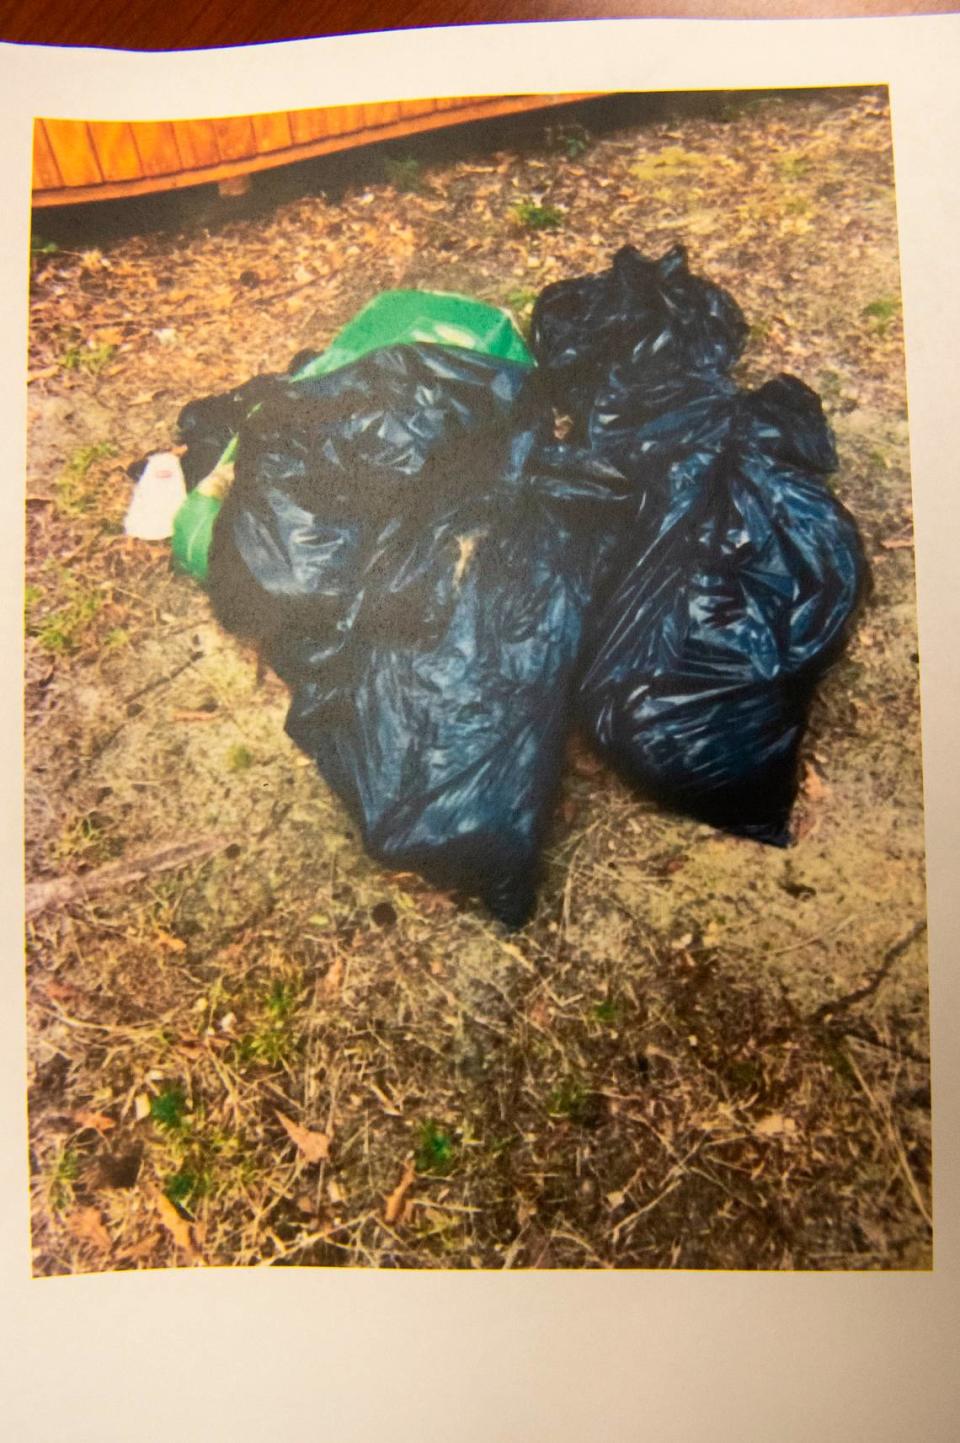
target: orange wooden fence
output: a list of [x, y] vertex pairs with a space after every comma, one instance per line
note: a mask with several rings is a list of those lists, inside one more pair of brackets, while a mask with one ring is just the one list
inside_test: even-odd
[[587, 97], [567, 94], [485, 97], [405, 101], [216, 119], [151, 122], [113, 122], [38, 118], [34, 128], [33, 203], [42, 206], [121, 197], [211, 182], [222, 182], [259, 170], [347, 148], [468, 121], [571, 103]]

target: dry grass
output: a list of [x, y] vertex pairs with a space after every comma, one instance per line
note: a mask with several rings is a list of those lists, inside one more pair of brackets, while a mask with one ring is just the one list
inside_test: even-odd
[[[232, 221], [198, 208], [181, 226], [112, 238], [81, 232], [35, 261], [28, 524], [28, 881], [37, 888], [63, 878], [69, 895], [28, 922], [34, 1267], [38, 1274], [195, 1264], [420, 1267], [881, 1268], [930, 1266], [930, 1171], [922, 848], [910, 509], [889, 127], [881, 98], [855, 92], [629, 118], [599, 135], [526, 127], [470, 153], [463, 136], [391, 172], [376, 155], [309, 172], [299, 196], [267, 194], [260, 213]], [[433, 892], [415, 877], [384, 874], [362, 855], [348, 821], [282, 733], [285, 691], [212, 623], [202, 592], [169, 574], [166, 548], [124, 542], [122, 461], [170, 438], [178, 405], [324, 342], [373, 290], [396, 284], [454, 287], [512, 306], [521, 322], [542, 283], [596, 268], [622, 240], [652, 252], [685, 238], [695, 267], [732, 288], [755, 326], [744, 379], [791, 369], [822, 389], [841, 444], [840, 491], [861, 519], [878, 584], [855, 647], [824, 690], [809, 742], [795, 847], [787, 854], [722, 837], [642, 804], [574, 742], [533, 923], [507, 937], [466, 899]], [[516, 205], [532, 197], [563, 223], [523, 230]], [[170, 854], [201, 837], [210, 850]]]

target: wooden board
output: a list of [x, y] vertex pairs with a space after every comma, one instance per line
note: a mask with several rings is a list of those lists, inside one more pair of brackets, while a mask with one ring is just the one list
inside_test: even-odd
[[34, 123], [33, 204], [40, 207], [122, 197], [213, 182], [347, 148], [464, 122], [572, 103], [589, 97], [576, 94], [445, 98], [339, 107], [265, 115], [168, 122], [106, 122], [45, 118]]

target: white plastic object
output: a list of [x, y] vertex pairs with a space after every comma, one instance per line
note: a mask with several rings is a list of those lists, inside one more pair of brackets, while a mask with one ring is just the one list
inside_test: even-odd
[[173, 520], [187, 494], [185, 481], [178, 457], [169, 452], [150, 455], [146, 466], [135, 486], [125, 521], [125, 532], [129, 536], [145, 540], [162, 540], [170, 538], [173, 528]]

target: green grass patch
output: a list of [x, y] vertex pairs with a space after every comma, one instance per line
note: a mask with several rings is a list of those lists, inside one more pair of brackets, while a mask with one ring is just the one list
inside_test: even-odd
[[265, 1065], [273, 1068], [283, 1066], [296, 1051], [289, 1029], [285, 1026], [262, 1025], [244, 1036], [238, 1047], [238, 1059], [241, 1064], [254, 1064]]
[[99, 497], [99, 478], [96, 473], [101, 463], [116, 454], [116, 447], [107, 441], [88, 446], [81, 447], [71, 455], [55, 483], [57, 511], [64, 517], [73, 518], [88, 514], [96, 508]]
[[59, 1148], [54, 1159], [47, 1182], [47, 1192], [51, 1209], [55, 1212], [62, 1212], [72, 1206], [75, 1196], [74, 1185], [78, 1177], [80, 1162], [80, 1155], [74, 1146], [67, 1144]]
[[204, 1195], [209, 1189], [209, 1180], [205, 1173], [186, 1167], [175, 1172], [166, 1179], [163, 1190], [169, 1200], [176, 1205], [182, 1206]]
[[511, 313], [517, 328], [525, 340], [529, 342], [533, 309], [538, 294], [536, 290], [521, 286], [517, 286], [510, 290], [504, 298], [503, 303]]
[[418, 193], [424, 188], [421, 162], [413, 156], [396, 156], [384, 158], [384, 172], [386, 180], [397, 191], [403, 193]]
[[114, 358], [118, 349], [114, 344], [86, 342], [70, 344], [60, 356], [59, 363], [63, 370], [70, 373], [83, 373], [94, 376], [100, 374]]
[[891, 323], [898, 314], [901, 306], [899, 298], [895, 297], [881, 297], [870, 302], [862, 309], [862, 316], [870, 322], [878, 336], [885, 336]]
[[55, 862], [59, 866], [79, 863], [88, 866], [96, 866], [113, 859], [122, 851], [122, 842], [111, 830], [110, 821], [97, 812], [90, 812], [76, 817], [65, 825], [52, 849]]
[[262, 994], [255, 1008], [251, 1025], [237, 1045], [237, 1060], [242, 1065], [252, 1064], [274, 1068], [284, 1066], [295, 1057], [298, 1047], [294, 1029], [294, 1023], [300, 997], [292, 982], [284, 979], [274, 979]]
[[229, 771], [239, 773], [249, 770], [254, 765], [254, 757], [248, 748], [243, 744], [234, 744], [228, 750], [226, 756], [226, 766]]
[[59, 251], [59, 247], [55, 242], [46, 240], [39, 236], [32, 236], [30, 247], [30, 271], [32, 276], [41, 263]]
[[428, 1119], [419, 1129], [415, 1154], [415, 1166], [418, 1173], [446, 1176], [451, 1170], [455, 1160], [455, 1143], [450, 1133], [436, 1122]]
[[516, 223], [522, 228], [531, 231], [558, 230], [563, 224], [563, 212], [558, 208], [549, 204], [541, 204], [528, 198], [517, 201], [512, 210], [512, 214]]
[[277, 979], [270, 985], [266, 1000], [266, 1008], [270, 1016], [278, 1022], [286, 1022], [296, 1007], [297, 997], [294, 989], [291, 983]]
[[43, 650], [55, 655], [65, 655], [76, 651], [84, 639], [102, 604], [102, 599], [98, 592], [68, 580], [66, 584], [67, 596], [61, 604], [49, 611], [41, 612], [42, 603], [49, 597], [41, 588], [35, 587], [28, 593], [25, 620], [27, 634], [36, 638]]
[[36, 625], [35, 613], [45, 598], [45, 592], [43, 588], [33, 583], [29, 583], [25, 586], [24, 599], [24, 608], [25, 628], [28, 634], [32, 634]]
[[751, 342], [758, 343], [764, 342], [771, 334], [773, 327], [772, 319], [760, 317], [749, 325], [749, 338]]
[[181, 1088], [173, 1086], [165, 1089], [151, 1099], [150, 1110], [151, 1119], [161, 1128], [169, 1132], [178, 1132], [183, 1129], [185, 1122], [186, 1098]]
[[532, 311], [538, 293], [535, 289], [524, 287], [515, 287], [508, 292], [504, 299], [504, 304], [512, 311], [517, 314]]

